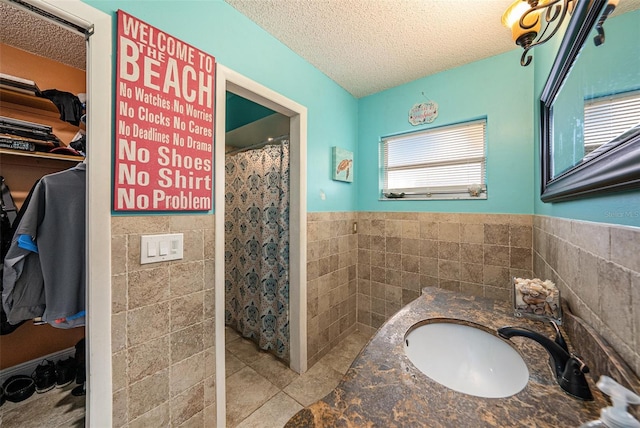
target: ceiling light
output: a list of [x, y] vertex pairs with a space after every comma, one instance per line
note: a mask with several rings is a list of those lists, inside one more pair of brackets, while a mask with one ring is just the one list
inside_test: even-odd
[[532, 58], [527, 52], [535, 46], [544, 43], [554, 36], [557, 31], [562, 24], [566, 16], [572, 12], [575, 0], [516, 0], [505, 12], [502, 17], [502, 22], [504, 26], [512, 30], [512, 37], [516, 44], [522, 47], [524, 51], [521, 57], [521, 66], [528, 66]]

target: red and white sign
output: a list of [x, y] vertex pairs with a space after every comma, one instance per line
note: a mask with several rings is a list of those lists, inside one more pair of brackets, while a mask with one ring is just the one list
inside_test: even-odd
[[116, 101], [116, 128], [113, 206], [115, 211], [207, 211], [212, 210], [215, 58], [120, 10], [118, 14]]

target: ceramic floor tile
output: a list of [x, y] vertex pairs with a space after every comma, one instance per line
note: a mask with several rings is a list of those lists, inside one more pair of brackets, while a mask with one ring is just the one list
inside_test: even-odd
[[227, 344], [237, 339], [241, 338], [240, 334], [235, 330], [229, 327], [225, 327], [225, 344]]
[[236, 357], [228, 350], [226, 350], [225, 357], [225, 375], [227, 378], [233, 374], [237, 372], [246, 366], [246, 364]]
[[334, 389], [342, 378], [342, 374], [329, 366], [319, 361], [305, 373], [301, 375], [290, 383], [283, 391], [303, 405], [307, 406], [322, 398]]
[[226, 410], [227, 426], [234, 427], [260, 407], [280, 391], [277, 387], [261, 376], [256, 371], [249, 367], [245, 367], [238, 372], [232, 375], [226, 379], [226, 391], [227, 405]]
[[285, 388], [288, 384], [299, 376], [299, 375], [288, 367], [285, 362], [281, 361], [271, 354], [266, 354], [261, 358], [249, 364], [253, 369], [279, 388], [280, 389]]
[[238, 423], [237, 428], [282, 428], [290, 418], [303, 408], [300, 404], [283, 392], [280, 392], [272, 398], [239, 424]]
[[226, 348], [236, 357], [240, 359], [244, 364], [249, 364], [265, 356], [267, 353], [259, 350], [256, 344], [251, 341], [246, 339], [241, 338], [226, 344]]
[[319, 360], [340, 373], [344, 374], [362, 349], [368, 341], [367, 337], [358, 333], [354, 333], [346, 338], [335, 348]]

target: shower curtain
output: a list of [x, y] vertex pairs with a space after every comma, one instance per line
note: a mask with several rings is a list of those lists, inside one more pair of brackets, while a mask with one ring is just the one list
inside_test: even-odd
[[226, 156], [225, 212], [225, 323], [236, 330], [243, 336], [256, 342], [261, 349], [270, 351], [280, 358], [289, 361], [289, 143], [286, 139], [279, 144]]

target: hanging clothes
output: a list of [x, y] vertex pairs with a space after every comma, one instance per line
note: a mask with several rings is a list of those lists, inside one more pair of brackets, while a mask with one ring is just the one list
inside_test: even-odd
[[86, 164], [82, 163], [73, 168], [42, 177], [32, 190], [32, 195], [21, 219], [4, 262], [2, 302], [8, 321], [13, 324], [30, 318], [41, 317], [46, 322], [57, 328], [70, 328], [84, 325], [86, 279], [85, 260], [85, 238]]
[[282, 359], [289, 360], [289, 155], [289, 142], [284, 140], [282, 144], [266, 146], [262, 149], [250, 150], [226, 158], [225, 212], [225, 292], [226, 300], [225, 323], [240, 332], [242, 336], [254, 340], [262, 350], [269, 350]]

